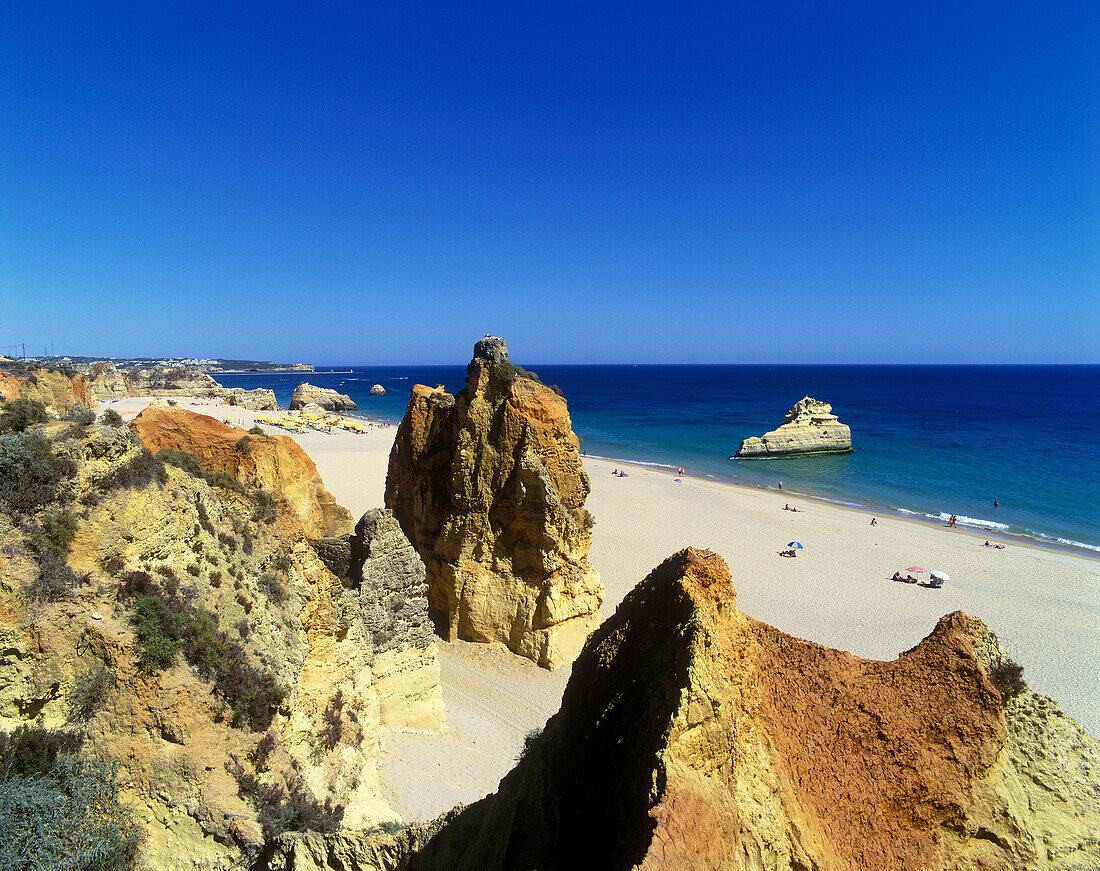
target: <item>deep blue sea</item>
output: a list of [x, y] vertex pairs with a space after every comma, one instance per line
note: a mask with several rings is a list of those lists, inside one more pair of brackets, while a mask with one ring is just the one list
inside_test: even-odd
[[[783, 483], [784, 490], [872, 508], [935, 517], [957, 514], [960, 524], [988, 529], [991, 534], [1026, 535], [1054, 545], [1075, 545], [1100, 553], [1100, 366], [824, 366], [784, 365], [657, 366], [651, 365], [579, 366], [533, 366], [545, 383], [559, 385], [567, 399], [574, 427], [589, 455], [688, 469], [689, 474], [769, 487]], [[224, 386], [272, 388], [285, 408], [296, 385], [304, 380], [351, 395], [365, 415], [400, 421], [413, 383], [440, 384], [455, 393], [464, 385], [465, 367], [355, 367], [352, 374], [325, 373], [215, 375]], [[730, 460], [742, 439], [776, 428], [794, 403], [806, 395], [831, 403], [835, 414], [853, 430], [853, 454], [749, 460]], [[389, 391], [385, 397], [368, 396], [371, 384], [380, 383]]]

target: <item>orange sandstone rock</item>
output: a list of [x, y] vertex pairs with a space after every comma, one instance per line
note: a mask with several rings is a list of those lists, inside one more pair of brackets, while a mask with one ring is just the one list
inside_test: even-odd
[[[281, 493], [302, 522], [306, 534], [312, 537], [341, 534], [353, 530], [352, 517], [325, 488], [314, 463], [294, 440], [285, 435], [249, 435], [242, 429], [229, 426], [211, 417], [180, 408], [150, 407], [141, 412], [130, 425], [145, 447], [154, 453], [163, 449], [183, 451], [194, 455], [208, 472], [225, 472], [250, 487], [260, 487]], [[241, 438], [247, 435], [247, 441], [241, 444]]]
[[482, 642], [501, 641], [515, 652], [551, 669], [571, 662], [597, 623], [604, 590], [588, 561], [592, 521], [584, 506], [590, 488], [564, 398], [552, 389], [514, 370], [501, 339], [481, 339], [467, 370], [467, 385], [457, 396], [421, 385], [414, 386], [390, 456], [385, 499], [426, 565], [431, 605], [446, 614], [450, 637]]

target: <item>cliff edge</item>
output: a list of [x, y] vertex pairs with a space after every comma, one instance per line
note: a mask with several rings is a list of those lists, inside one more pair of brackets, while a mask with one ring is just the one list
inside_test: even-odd
[[389, 459], [385, 501], [426, 563], [430, 603], [445, 615], [450, 637], [483, 642], [497, 641], [551, 670], [572, 661], [597, 622], [604, 589], [588, 561], [593, 520], [584, 507], [590, 488], [563, 396], [511, 364], [503, 339], [488, 337], [477, 342], [464, 389], [454, 397], [441, 388], [414, 386]]
[[740, 871], [976, 871], [980, 869], [1063, 871], [1100, 867], [1100, 746], [1052, 702], [1030, 691], [983, 622], [959, 612], [946, 615], [923, 642], [890, 662], [871, 661], [795, 638], [740, 613], [727, 565], [715, 554], [689, 548], [668, 558], [628, 595], [618, 609], [589, 639], [576, 662], [560, 708], [493, 795], [381, 844], [376, 836], [361, 836], [362, 853], [350, 843], [285, 836], [267, 856], [267, 868], [323, 869], [337, 850], [371, 858], [363, 867], [417, 871], [424, 869], [736, 869]]

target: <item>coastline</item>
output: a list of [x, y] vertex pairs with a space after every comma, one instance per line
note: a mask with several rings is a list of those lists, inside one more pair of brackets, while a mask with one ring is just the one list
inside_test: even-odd
[[[735, 487], [794, 497], [840, 508], [845, 508], [879, 517], [888, 516], [936, 528], [949, 528], [945, 517], [871, 502], [859, 501], [854, 497], [846, 499], [833, 498], [785, 488], [780, 489], [730, 476], [697, 472], [686, 468], [683, 477]], [[1100, 548], [1089, 544], [1032, 533], [1019, 533], [1000, 528], [1004, 524], [990, 525], [996, 522], [962, 517], [957, 522], [957, 529], [970, 531], [991, 539], [1072, 554], [1093, 559], [1100, 559]], [[593, 454], [586, 457], [641, 469], [653, 470], [676, 477], [674, 468], [667, 464]]]
[[[717, 552], [729, 564], [740, 610], [789, 634], [870, 659], [892, 660], [928, 635], [942, 616], [958, 609], [983, 620], [996, 632], [1035, 690], [1049, 696], [1094, 736], [1100, 733], [1100, 689], [1095, 680], [1095, 663], [1100, 657], [1100, 563], [1094, 555], [1012, 540], [1004, 550], [982, 547], [987, 531], [946, 527], [941, 523], [745, 483], [687, 476], [677, 481], [672, 469], [588, 455], [583, 459], [593, 487], [587, 505], [596, 518], [590, 559], [607, 590], [601, 616], [609, 617], [626, 594], [666, 557], [688, 545]], [[446, 721], [443, 733], [384, 729], [379, 764], [389, 804], [406, 820], [429, 819], [461, 802], [474, 802], [492, 790], [512, 766], [528, 730], [541, 727], [558, 709], [571, 669], [547, 672], [501, 647], [437, 638]], [[315, 462], [327, 489], [355, 516], [383, 504], [388, 459], [396, 427], [372, 426], [365, 434], [309, 432], [290, 434]], [[213, 398], [179, 399], [179, 406], [248, 428], [261, 413], [222, 404]], [[890, 575], [911, 565], [948, 572], [952, 580], [939, 590], [893, 582]], [[111, 405], [128, 419], [150, 401], [148, 397], [117, 400]], [[776, 555], [792, 540], [805, 545], [794, 560]], [[615, 467], [628, 469], [626, 479], [611, 475]], [[785, 501], [802, 510], [783, 511]]]

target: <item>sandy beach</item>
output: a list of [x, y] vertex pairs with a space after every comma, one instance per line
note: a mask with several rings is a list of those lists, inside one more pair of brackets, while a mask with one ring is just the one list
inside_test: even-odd
[[[742, 611], [794, 635], [869, 658], [892, 659], [921, 640], [943, 615], [958, 609], [986, 620], [1018, 663], [1032, 688], [1053, 698], [1094, 736], [1100, 735], [1100, 558], [1008, 541], [1004, 549], [984, 548], [985, 534], [906, 518], [879, 515], [874, 527], [869, 513], [801, 496], [674, 475], [657, 469], [589, 458], [584, 461], [593, 485], [588, 507], [596, 518], [591, 560], [606, 588], [603, 615], [610, 615], [628, 591], [664, 558], [688, 545], [715, 551], [728, 562]], [[407, 820], [428, 819], [460, 802], [471, 802], [494, 790], [501, 776], [509, 770], [528, 730], [539, 727], [557, 710], [570, 669], [548, 673], [498, 646], [438, 641], [447, 724], [443, 734], [387, 731], [380, 767], [393, 808]], [[373, 427], [363, 434], [310, 432], [292, 435], [315, 461], [328, 490], [356, 516], [383, 503], [387, 460], [396, 427]], [[254, 424], [256, 413], [204, 399], [179, 401], [179, 405], [247, 428]], [[945, 571], [952, 579], [938, 590], [890, 581], [891, 574], [911, 566]], [[103, 404], [129, 417], [147, 404], [149, 399], [125, 399]], [[777, 556], [793, 540], [805, 545], [794, 560]], [[611, 475], [614, 468], [627, 469], [627, 478]], [[801, 510], [783, 511], [785, 503]]]

